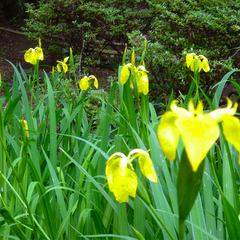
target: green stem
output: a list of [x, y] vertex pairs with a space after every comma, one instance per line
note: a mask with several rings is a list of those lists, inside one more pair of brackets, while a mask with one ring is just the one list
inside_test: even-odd
[[171, 234], [164, 224], [160, 217], [159, 216], [156, 211], [151, 204], [149, 206], [151, 210], [154, 214], [158, 220], [161, 224], [164, 229], [172, 240], [174, 240], [173, 236]]
[[185, 224], [184, 223], [185, 221], [179, 219], [179, 240], [184, 240], [185, 238]]

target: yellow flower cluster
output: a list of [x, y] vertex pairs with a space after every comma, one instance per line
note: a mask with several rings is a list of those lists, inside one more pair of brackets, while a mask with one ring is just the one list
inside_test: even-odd
[[90, 86], [90, 82], [93, 78], [94, 82], [94, 85], [97, 90], [98, 88], [98, 81], [96, 77], [92, 75], [88, 76], [90, 77], [85, 76], [80, 80], [79, 85], [80, 89], [83, 90], [87, 90]]
[[[232, 102], [228, 99], [228, 103], [226, 108], [218, 109], [206, 114], [203, 113], [203, 105], [200, 100], [195, 110], [192, 100], [188, 103], [188, 112], [187, 110], [176, 105], [177, 101], [176, 100], [171, 103], [171, 111], [166, 112], [163, 116], [159, 125], [157, 135], [163, 152], [167, 158], [171, 161], [176, 158], [176, 153], [179, 137], [181, 136], [193, 171], [197, 171], [200, 164], [203, 160], [214, 143], [218, 138], [220, 133], [218, 123], [222, 121], [223, 133], [226, 139], [240, 152], [240, 122], [238, 118], [233, 116], [236, 112], [237, 108], [237, 102], [232, 109]], [[240, 153], [239, 155], [239, 163], [240, 161]]]
[[128, 202], [130, 196], [135, 197], [137, 189], [137, 183], [138, 185], [137, 177], [134, 171], [133, 167], [131, 163], [133, 159], [138, 158], [139, 165], [142, 172], [145, 177], [151, 181], [157, 183], [157, 177], [155, 171], [153, 167], [152, 162], [148, 153], [140, 149], [135, 149], [129, 152], [128, 156], [125, 156], [123, 153], [119, 152], [112, 154], [106, 163], [106, 172], [107, 180], [110, 191], [114, 193], [116, 200], [121, 203], [124, 202]]
[[69, 57], [65, 57], [63, 62], [59, 61], [56, 62], [58, 62], [57, 67], [58, 72], [61, 72], [61, 67], [59, 66], [62, 66], [64, 73], [66, 73], [68, 69], [68, 65], [65, 63], [68, 61]]
[[195, 53], [191, 53], [186, 55], [186, 62], [188, 69], [190, 66], [191, 71], [195, 72], [194, 71], [195, 67], [198, 71], [199, 73], [202, 69], [206, 72], [208, 72], [210, 69], [208, 62], [208, 60], [205, 56], [201, 55], [197, 56]]
[[[137, 74], [137, 79], [138, 91], [139, 93], [143, 93], [144, 95], [148, 94], [149, 90], [149, 82], [147, 72], [144, 66], [141, 65], [137, 67], [137, 68], [130, 63], [129, 63], [125, 65], [124, 65], [120, 73], [120, 84], [123, 85], [126, 83], [130, 76], [130, 73], [129, 68], [130, 69], [134, 71], [132, 72], [131, 73], [132, 74]], [[133, 83], [131, 79], [130, 86], [133, 90]]]
[[37, 60], [42, 60], [44, 59], [42, 47], [41, 49], [41, 39], [39, 39], [39, 47], [37, 47], [34, 49], [31, 48], [27, 50], [24, 56], [25, 61], [31, 63], [33, 65], [35, 65], [37, 62]]

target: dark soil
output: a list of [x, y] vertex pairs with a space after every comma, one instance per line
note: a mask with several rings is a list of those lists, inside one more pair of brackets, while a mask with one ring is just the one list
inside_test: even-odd
[[[21, 26], [23, 26], [23, 20], [18, 23], [13, 23], [5, 18], [3, 14], [0, 13], [0, 69], [2, 76], [3, 81], [4, 79], [8, 81], [13, 70], [12, 66], [5, 60], [7, 60], [11, 62], [16, 66], [20, 64], [24, 69], [28, 69], [32, 67], [30, 64], [25, 62], [24, 59], [24, 51], [25, 51], [31, 47], [33, 48], [37, 45], [36, 44], [29, 40], [23, 35], [18, 32], [21, 31]], [[10, 31], [12, 31], [17, 31], [14, 33]]]
[[[19, 68], [19, 63], [25, 71], [34, 67], [29, 63], [25, 62], [24, 57], [24, 52], [30, 48], [34, 48], [38, 46], [38, 42], [32, 41], [27, 38], [23, 33], [22, 28], [25, 24], [24, 20], [15, 19], [11, 21], [11, 20], [5, 18], [4, 14], [0, 10], [0, 72], [2, 77], [2, 81], [4, 81], [11, 85], [11, 82], [13, 73], [13, 69], [9, 62], [5, 61], [7, 60], [9, 61]], [[107, 80], [108, 76], [113, 76], [115, 72], [109, 69], [98, 67], [94, 67], [89, 70], [89, 75], [93, 75], [97, 77], [99, 81], [99, 88], [109, 90], [110, 84]], [[40, 61], [40, 70], [43, 69], [47, 72], [51, 72], [52, 66], [56, 66], [57, 63], [55, 58], [44, 54], [44, 61]], [[42, 43], [43, 53], [47, 52], [47, 49], [44, 49], [44, 43]]]

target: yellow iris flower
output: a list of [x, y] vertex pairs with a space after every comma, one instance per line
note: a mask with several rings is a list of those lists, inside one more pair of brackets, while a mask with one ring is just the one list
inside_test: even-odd
[[42, 60], [44, 59], [42, 47], [41, 49], [41, 39], [39, 39], [39, 47], [34, 48], [36, 49], [29, 48], [31, 49], [28, 49], [24, 55], [24, 57], [25, 61], [31, 63], [33, 65], [35, 65], [37, 62], [37, 60]]
[[24, 117], [21, 121], [20, 119], [19, 121], [23, 126], [28, 137], [29, 137], [28, 124], [26, 120], [24, 120]]
[[190, 66], [191, 71], [195, 72], [194, 71], [194, 65], [196, 65], [196, 70], [197, 68], [199, 73], [202, 69], [206, 72], [208, 72], [210, 69], [208, 62], [208, 60], [205, 56], [201, 55], [197, 56], [195, 53], [191, 53], [186, 55], [186, 62], [188, 69]]
[[66, 63], [68, 61], [69, 57], [65, 57], [63, 62], [59, 61], [56, 62], [58, 62], [57, 67], [58, 72], [61, 72], [61, 67], [59, 66], [62, 66], [64, 73], [66, 73], [68, 69], [68, 67]]
[[[177, 101], [176, 100], [171, 103], [170, 107], [172, 111], [169, 111], [164, 114], [159, 125], [157, 135], [163, 152], [168, 159], [172, 162], [176, 157], [176, 153], [179, 137], [181, 136], [193, 171], [197, 171], [200, 164], [203, 160], [214, 143], [218, 138], [220, 133], [218, 123], [222, 121], [223, 133], [226, 139], [235, 146], [240, 153], [240, 124], [239, 119], [233, 116], [236, 112], [237, 108], [237, 104], [236, 102], [232, 108], [232, 102], [228, 99], [228, 103], [226, 108], [218, 109], [206, 114], [203, 113], [203, 105], [201, 101], [198, 104], [195, 110], [192, 100], [188, 103], [188, 112], [187, 110], [176, 105]], [[240, 155], [239, 160], [240, 162]]]
[[135, 197], [136, 195], [138, 180], [131, 163], [133, 159], [138, 158], [139, 165], [142, 172], [145, 177], [151, 181], [157, 183], [157, 177], [155, 171], [153, 167], [152, 162], [148, 153], [140, 149], [135, 149], [129, 152], [128, 156], [125, 156], [123, 153], [119, 152], [112, 154], [106, 163], [106, 172], [107, 180], [110, 191], [114, 193], [116, 200], [121, 203], [124, 202], [128, 202], [130, 196]]
[[93, 78], [94, 82], [94, 85], [97, 90], [98, 88], [98, 81], [96, 77], [92, 75], [88, 76], [90, 77], [85, 76], [80, 80], [79, 85], [80, 89], [83, 90], [87, 90], [90, 86], [90, 82]]
[[[134, 65], [133, 71], [137, 74], [137, 81], [138, 89], [139, 93], [143, 93], [144, 95], [148, 94], [149, 90], [149, 82], [147, 72], [144, 66], [141, 65], [136, 68]], [[125, 65], [124, 65], [120, 73], [120, 83], [122, 86], [126, 83], [130, 76], [130, 72], [129, 69], [132, 69], [132, 64], [130, 63]], [[133, 87], [133, 85], [131, 81], [130, 86], [132, 89]]]

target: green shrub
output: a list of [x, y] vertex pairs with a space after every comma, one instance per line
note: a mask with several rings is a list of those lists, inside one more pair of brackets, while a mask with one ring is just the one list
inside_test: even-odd
[[[232, 1], [215, 0], [211, 1], [205, 0], [155, 0], [137, 1], [129, 0], [123, 1], [115, 0], [95, 1], [71, 0], [67, 1], [59, 0], [41, 0], [38, 7], [28, 4], [27, 9], [29, 17], [26, 21], [28, 37], [34, 39], [41, 37], [50, 50], [57, 50], [60, 55], [60, 50], [71, 46], [75, 52], [79, 53], [84, 46], [84, 58], [93, 59], [97, 56], [98, 60], [105, 57], [100, 52], [107, 49], [122, 54], [125, 44], [135, 48], [136, 52], [142, 52], [143, 40], [147, 38], [147, 52], [145, 60], [146, 68], [150, 71], [153, 89], [157, 90], [161, 100], [173, 90], [179, 96], [179, 89], [184, 95], [188, 90], [189, 84], [192, 80], [184, 64], [186, 54], [192, 52], [205, 55], [210, 61], [211, 72], [207, 74], [201, 74], [201, 84], [205, 92], [228, 71], [236, 67], [232, 57], [238, 48], [239, 34], [240, 0]], [[239, 57], [239, 53], [234, 56], [235, 61]]]

